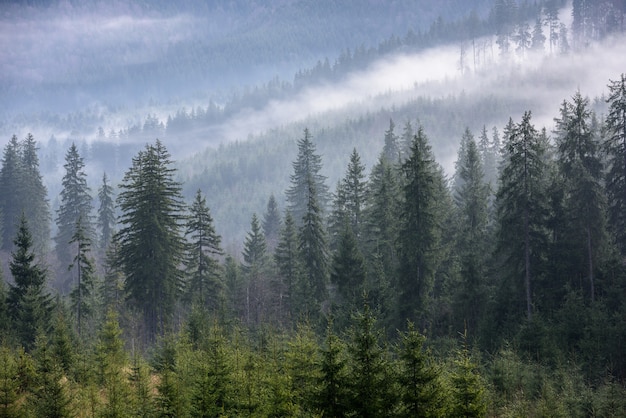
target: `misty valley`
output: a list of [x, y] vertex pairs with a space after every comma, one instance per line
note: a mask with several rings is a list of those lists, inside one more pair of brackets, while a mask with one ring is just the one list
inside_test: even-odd
[[8, 0], [0, 12], [0, 326], [0, 417], [626, 417], [626, 33], [626, 3], [621, 0], [457, 0], [341, 1], [275, 0], [259, 2], [185, 0], [180, 2]]

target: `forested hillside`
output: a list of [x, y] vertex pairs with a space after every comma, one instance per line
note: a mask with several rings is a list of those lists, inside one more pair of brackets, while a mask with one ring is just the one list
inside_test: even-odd
[[[136, 110], [87, 108], [61, 116], [73, 98], [39, 118], [7, 111], [5, 128], [17, 128], [3, 147], [0, 178], [0, 416], [111, 417], [281, 416], [445, 417], [494, 416], [626, 416], [626, 74], [623, 70], [625, 4], [617, 1], [521, 4], [499, 0], [464, 10], [461, 2], [441, 2], [439, 10], [418, 2], [314, 3], [288, 1], [257, 5], [233, 2], [162, 4], [89, 2], [90, 6], [149, 20], [185, 13], [237, 17], [223, 63], [235, 82], [241, 69], [236, 45], [281, 45], [278, 49], [245, 59], [275, 61], [293, 46], [279, 40], [297, 30], [272, 24], [312, 16], [334, 28], [323, 35], [308, 26], [307, 36], [291, 35], [295, 46], [315, 41], [303, 54], [318, 55], [327, 36], [339, 37], [349, 48], [333, 42], [336, 61], [311, 64], [294, 56], [293, 82], [274, 81], [222, 95], [223, 103], [196, 101], [173, 83], [168, 87], [181, 95], [166, 106], [155, 101], [138, 120]], [[7, 4], [5, 15], [84, 16], [87, 5], [37, 1]], [[170, 72], [159, 68], [138, 83], [139, 72], [118, 72], [113, 65], [90, 74], [112, 74], [115, 79], [97, 81], [104, 90], [119, 76], [143, 94]], [[408, 9], [433, 23], [413, 33], [400, 12]], [[365, 35], [377, 14], [396, 17], [396, 24]], [[61, 84], [56, 79], [42, 90], [41, 108]], [[341, 34], [361, 19], [367, 23], [350, 38]], [[6, 82], [4, 92], [25, 92], [26, 84]], [[72, 80], [66, 92], [77, 91], [92, 81]], [[27, 126], [48, 135], [20, 134]]]

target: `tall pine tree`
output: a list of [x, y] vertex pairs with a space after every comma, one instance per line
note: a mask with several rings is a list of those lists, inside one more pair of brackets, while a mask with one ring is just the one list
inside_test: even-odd
[[615, 235], [615, 239], [622, 255], [626, 254], [626, 74], [622, 73], [619, 80], [611, 80], [609, 86], [609, 96], [607, 100], [609, 110], [606, 120], [606, 146], [609, 162], [606, 184], [608, 198], [609, 218], [610, 226]]
[[506, 310], [520, 305], [512, 302], [523, 300], [527, 319], [531, 320], [533, 309], [533, 282], [541, 271], [547, 245], [545, 231], [547, 212], [547, 201], [545, 191], [545, 173], [546, 175], [545, 145], [531, 121], [531, 112], [525, 112], [520, 123], [515, 125], [511, 120], [506, 131], [503, 168], [500, 177], [500, 186], [496, 198], [498, 225], [498, 250], [506, 267], [503, 271], [506, 277], [502, 281], [500, 305]]
[[28, 352], [34, 348], [37, 335], [40, 330], [46, 331], [49, 327], [49, 318], [51, 310], [51, 300], [46, 288], [46, 273], [44, 268], [35, 262], [35, 255], [33, 251], [33, 241], [26, 218], [22, 215], [17, 233], [14, 242], [15, 247], [10, 264], [10, 270], [15, 283], [10, 287], [8, 297], [8, 307], [13, 326], [17, 331], [19, 341]]
[[174, 179], [175, 173], [170, 156], [163, 144], [158, 139], [155, 144], [148, 145], [133, 158], [132, 166], [125, 175], [120, 187], [121, 191], [116, 200], [122, 213], [119, 219], [121, 228], [115, 237], [119, 243], [118, 262], [126, 276], [126, 290], [133, 306], [142, 313], [145, 327], [145, 336], [148, 342], [168, 329], [172, 313], [182, 290], [182, 275], [179, 269], [183, 259], [184, 244], [181, 234], [184, 205], [182, 198], [180, 184]]
[[409, 158], [402, 164], [402, 176], [403, 198], [400, 211], [399, 255], [398, 294], [398, 315], [399, 324], [406, 323], [407, 318], [413, 321], [424, 319], [433, 287], [436, 268], [436, 250], [438, 243], [439, 220], [436, 211], [436, 204], [438, 185], [438, 170], [426, 137], [421, 126], [414, 138]]
[[189, 298], [204, 308], [215, 310], [220, 306], [220, 302], [223, 296], [223, 286], [217, 257], [222, 255], [223, 251], [220, 246], [221, 238], [216, 232], [211, 214], [206, 201], [199, 189], [191, 206], [186, 226], [186, 235], [188, 239], [188, 248], [186, 264], [188, 279], [187, 294]]
[[[83, 159], [79, 154], [76, 146], [73, 142], [65, 157], [65, 173], [62, 180], [62, 189], [60, 195], [60, 206], [57, 212], [56, 222], [58, 230], [54, 239], [56, 252], [62, 276], [67, 276], [68, 267], [73, 261], [75, 252], [73, 246], [70, 242], [75, 234], [79, 218], [83, 235], [90, 238], [94, 236], [92, 221], [92, 199], [90, 195], [90, 189], [87, 184], [87, 177], [84, 170], [85, 166]], [[75, 281], [75, 277], [66, 278], [61, 281], [65, 290]]]
[[287, 197], [288, 207], [297, 225], [302, 226], [304, 215], [308, 212], [309, 198], [309, 194], [312, 183], [316, 191], [319, 210], [323, 213], [328, 199], [328, 188], [325, 184], [326, 177], [320, 173], [322, 166], [321, 156], [316, 153], [316, 149], [309, 130], [305, 128], [303, 138], [298, 140], [298, 155], [296, 161], [292, 163], [294, 171], [291, 177], [291, 185], [286, 193]]

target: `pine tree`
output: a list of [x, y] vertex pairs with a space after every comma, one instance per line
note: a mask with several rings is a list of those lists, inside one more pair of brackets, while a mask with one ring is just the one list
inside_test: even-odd
[[377, 328], [375, 319], [368, 305], [366, 303], [363, 310], [358, 313], [355, 318], [355, 323], [351, 332], [348, 348], [351, 363], [350, 372], [350, 391], [347, 399], [351, 415], [362, 417], [385, 417], [390, 411], [384, 409], [384, 405], [392, 394], [387, 392], [390, 383], [387, 379], [387, 371], [389, 365], [380, 342], [380, 332]]
[[131, 303], [142, 312], [146, 331], [145, 337], [149, 342], [168, 328], [175, 304], [182, 290], [182, 275], [179, 269], [183, 258], [184, 243], [180, 234], [184, 204], [182, 200], [180, 184], [174, 180], [175, 169], [171, 168], [172, 162], [166, 149], [158, 139], [154, 145], [148, 145], [133, 158], [133, 164], [124, 177], [117, 200], [122, 213], [119, 219], [122, 226], [115, 238], [119, 241], [118, 261], [126, 276], [126, 287]]
[[139, 418], [149, 418], [155, 416], [154, 409], [153, 388], [150, 379], [150, 369], [143, 359], [138, 355], [136, 355], [133, 360], [133, 364], [131, 368], [131, 373], [129, 379], [131, 387], [132, 397], [132, 416]]
[[99, 370], [99, 375], [101, 386], [103, 387], [106, 398], [104, 407], [103, 416], [108, 417], [127, 417], [130, 410], [130, 387], [127, 374], [125, 368], [128, 362], [126, 353], [123, 346], [117, 315], [112, 311], [108, 311], [104, 325], [99, 334], [96, 349], [96, 354]]
[[98, 191], [98, 195], [99, 205], [97, 213], [97, 225], [100, 230], [99, 241], [99, 246], [102, 251], [106, 251], [113, 237], [116, 223], [115, 218], [115, 210], [114, 205], [113, 190], [112, 186], [108, 183], [108, 179], [106, 174], [104, 172], [101, 185]]
[[19, 341], [27, 351], [33, 350], [38, 330], [47, 330], [49, 323], [49, 316], [51, 308], [51, 300], [45, 289], [46, 276], [45, 269], [35, 262], [35, 256], [32, 249], [33, 241], [25, 216], [22, 215], [16, 237], [14, 241], [15, 249], [10, 262], [10, 270], [15, 283], [9, 290], [8, 301], [9, 311], [14, 329], [17, 330]]
[[585, 262], [575, 261], [576, 266], [572, 269], [568, 269], [574, 277], [587, 276], [589, 283], [589, 295], [592, 303], [595, 299], [595, 277], [598, 266], [598, 260], [606, 242], [606, 225], [605, 221], [606, 199], [603, 188], [603, 169], [600, 157], [600, 144], [591, 125], [592, 114], [588, 108], [590, 102], [578, 92], [573, 97], [571, 102], [564, 103], [563, 114], [557, 120], [557, 144], [559, 168], [566, 182], [566, 195], [567, 217], [571, 226], [568, 234], [573, 240], [573, 245], [570, 249], [577, 259]]
[[519, 285], [521, 281], [524, 296], [526, 316], [530, 321], [533, 309], [532, 290], [533, 278], [539, 276], [541, 261], [546, 250], [545, 224], [547, 214], [544, 177], [546, 173], [545, 146], [535, 128], [531, 123], [531, 113], [526, 111], [519, 124], [510, 123], [506, 131], [505, 156], [496, 200], [499, 229], [498, 250], [502, 256], [507, 269], [508, 280], [504, 281], [505, 287], [511, 290], [514, 294], [502, 294], [502, 304], [506, 307], [515, 306], [509, 298], [519, 296]]
[[268, 252], [273, 253], [278, 243], [281, 227], [281, 218], [276, 200], [273, 194], [269, 197], [262, 224], [266, 242], [268, 246]]
[[308, 211], [309, 199], [309, 194], [312, 187], [316, 191], [317, 203], [321, 212], [323, 212], [328, 200], [328, 188], [325, 184], [326, 177], [320, 174], [322, 166], [321, 157], [315, 153], [316, 149], [311, 137], [309, 130], [305, 128], [303, 138], [298, 140], [298, 155], [296, 161], [292, 162], [294, 172], [291, 176], [291, 187], [286, 191], [288, 206], [297, 225], [300, 226], [303, 224], [303, 219]]
[[[47, 253], [48, 245], [50, 238], [50, 210], [47, 195], [47, 190], [43, 182], [39, 169], [39, 160], [37, 154], [38, 149], [35, 141], [32, 135], [29, 133], [22, 143], [22, 155], [23, 180], [19, 183], [23, 188], [25, 199], [22, 207], [18, 210], [23, 212], [28, 220], [33, 240], [33, 248], [36, 254], [42, 255]], [[19, 222], [19, 215], [15, 220]]]
[[193, 416], [200, 417], [212, 417], [227, 413], [232, 404], [232, 384], [231, 379], [232, 367], [228, 353], [227, 342], [218, 326], [214, 325], [211, 329], [205, 344], [203, 344], [201, 354], [199, 367], [201, 371], [198, 376], [193, 389], [192, 400], [192, 410]]
[[279, 241], [275, 251], [274, 258], [278, 272], [278, 276], [274, 291], [278, 298], [278, 303], [279, 317], [284, 319], [289, 323], [293, 323], [295, 316], [295, 309], [294, 298], [296, 290], [295, 287], [299, 283], [300, 265], [300, 258], [298, 252], [298, 236], [295, 222], [289, 211], [285, 211], [284, 224], [281, 230]]
[[18, 364], [14, 355], [9, 348], [2, 344], [0, 347], [0, 417], [6, 418], [10, 418], [23, 416], [22, 407], [19, 402], [22, 397], [21, 388], [21, 384], [19, 376]]
[[543, 51], [545, 47], [545, 43], [546, 39], [545, 35], [543, 33], [543, 26], [541, 18], [537, 18], [534, 26], [533, 27], [531, 43], [531, 49], [539, 51]]
[[365, 204], [367, 184], [365, 181], [365, 168], [362, 164], [359, 155], [354, 148], [347, 168], [346, 174], [342, 182], [346, 195], [346, 207], [348, 224], [352, 230], [352, 232], [357, 240], [360, 240], [362, 234], [363, 212]]
[[35, 416], [42, 416], [54, 418], [64, 418], [73, 416], [71, 408], [71, 399], [68, 393], [68, 390], [62, 380], [63, 374], [61, 368], [52, 354], [48, 345], [48, 339], [40, 328], [37, 336], [35, 346], [35, 351], [33, 355], [36, 367], [36, 379], [32, 396], [29, 400], [31, 409]]
[[78, 352], [77, 341], [71, 329], [65, 305], [60, 299], [55, 302], [54, 315], [52, 322], [52, 330], [49, 343], [52, 355], [64, 374], [69, 377], [76, 372], [75, 368]]
[[101, 294], [102, 304], [104, 308], [104, 313], [110, 309], [119, 312], [126, 297], [126, 293], [124, 287], [124, 273], [118, 261], [120, 248], [119, 243], [116, 236], [113, 236], [105, 254], [103, 278], [99, 292]]
[[2, 248], [10, 251], [13, 247], [13, 240], [16, 234], [20, 216], [24, 209], [23, 169], [21, 158], [20, 144], [15, 134], [4, 148], [2, 163], [0, 170], [0, 210], [2, 214], [3, 233], [2, 240]]
[[227, 254], [224, 261], [224, 276], [225, 292], [226, 308], [225, 313], [229, 314], [228, 317], [232, 316], [235, 319], [242, 321], [247, 318], [246, 301], [246, 285], [238, 263], [232, 256]]
[[403, 198], [400, 216], [399, 248], [398, 252], [399, 260], [398, 288], [399, 296], [398, 308], [399, 312], [398, 322], [403, 323], [408, 319], [414, 320], [421, 319], [426, 312], [434, 282], [434, 277], [436, 269], [436, 257], [434, 250], [438, 245], [438, 236], [439, 220], [436, 211], [436, 204], [438, 188], [437, 169], [426, 137], [421, 126], [414, 138], [410, 157], [402, 164]]
[[317, 409], [321, 411], [324, 416], [335, 417], [346, 416], [348, 412], [348, 407], [347, 403], [349, 386], [346, 347], [342, 340], [333, 332], [333, 325], [331, 320], [328, 325], [324, 346], [320, 348], [320, 374], [318, 385], [320, 389], [316, 394], [317, 402]]
[[467, 335], [463, 333], [463, 347], [457, 351], [456, 357], [454, 363], [455, 368], [451, 376], [452, 390], [452, 409], [449, 416], [462, 418], [483, 417], [487, 416], [487, 403], [485, 397], [485, 387], [477, 370], [477, 366], [473, 361], [467, 346]]
[[88, 319], [93, 313], [94, 307], [91, 298], [93, 296], [95, 276], [95, 265], [94, 261], [91, 257], [91, 240], [83, 223], [83, 218], [79, 216], [74, 229], [75, 231], [68, 244], [76, 244], [76, 253], [67, 270], [75, 271], [76, 282], [70, 294], [73, 310], [76, 315], [78, 336], [81, 337], [81, 332], [84, 319]]
[[359, 250], [352, 230], [346, 225], [341, 237], [338, 248], [333, 257], [331, 266], [330, 281], [332, 285], [336, 288], [337, 295], [336, 300], [337, 306], [335, 316], [339, 326], [343, 328], [348, 325], [351, 314], [356, 311], [363, 295], [366, 290], [365, 288], [366, 272], [364, 259]]
[[[74, 249], [79, 243], [74, 240], [75, 246], [70, 242], [76, 233], [76, 228], [79, 218], [84, 237], [91, 239], [94, 235], [92, 223], [92, 199], [90, 195], [90, 189], [87, 185], [87, 177], [84, 170], [85, 166], [83, 159], [79, 154], [76, 146], [73, 142], [65, 157], [65, 173], [62, 180], [62, 190], [60, 194], [60, 206], [57, 212], [56, 222], [58, 231], [55, 237], [57, 259], [61, 267], [60, 271], [67, 273], [67, 268], [72, 262], [75, 253]], [[68, 289], [75, 280], [75, 276], [63, 281], [64, 288]]]
[[267, 270], [267, 247], [257, 215], [253, 214], [251, 222], [251, 229], [248, 233], [244, 244], [243, 257], [244, 261], [243, 268], [244, 273], [247, 277], [246, 309], [247, 313], [246, 315], [248, 322], [258, 325], [262, 323], [263, 315], [268, 296]]
[[384, 144], [383, 148], [382, 155], [387, 161], [393, 164], [399, 161], [401, 156], [400, 147], [398, 143], [398, 136], [394, 133], [395, 125], [392, 119], [390, 119], [389, 127], [387, 131], [385, 131], [384, 138]]
[[317, 200], [317, 193], [314, 182], [308, 181], [309, 187], [307, 197], [307, 209], [303, 218], [303, 222], [298, 233], [298, 252], [302, 269], [301, 281], [297, 284], [299, 296], [294, 302], [302, 313], [316, 317], [321, 307], [321, 303], [325, 300], [327, 295], [328, 265], [328, 251], [326, 239], [326, 233], [323, 226], [322, 213]]
[[220, 246], [221, 238], [216, 232], [210, 211], [200, 190], [198, 190], [190, 211], [186, 226], [186, 235], [189, 241], [189, 246], [186, 264], [188, 280], [187, 294], [189, 299], [197, 303], [204, 308], [215, 310], [219, 307], [223, 292], [223, 286], [217, 257], [222, 255], [223, 251]]
[[[398, 222], [400, 197], [397, 174], [392, 165], [381, 156], [371, 172], [367, 190], [367, 205], [364, 212], [364, 223], [365, 235], [364, 254], [368, 264], [368, 270], [370, 277], [367, 282], [388, 283], [395, 274], [398, 259], [396, 246], [400, 227]], [[380, 301], [375, 298], [383, 296], [374, 294], [372, 285], [368, 290], [373, 303], [380, 305]]]
[[398, 380], [400, 391], [400, 417], [420, 417], [441, 416], [442, 389], [439, 380], [438, 372], [429, 356], [424, 350], [425, 337], [416, 330], [413, 323], [409, 322], [406, 331], [400, 334], [400, 344], [397, 355], [400, 363]]
[[609, 161], [606, 183], [607, 194], [608, 198], [609, 220], [610, 226], [615, 235], [615, 239], [622, 255], [626, 254], [626, 74], [622, 73], [619, 80], [611, 80], [609, 84], [609, 96], [607, 100], [609, 110], [606, 119], [606, 141], [605, 145]]
[[305, 415], [312, 413], [315, 407], [315, 395], [316, 385], [319, 380], [320, 376], [319, 362], [318, 357], [319, 353], [318, 346], [313, 330], [308, 323], [300, 323], [297, 328], [294, 336], [288, 343], [288, 349], [285, 355], [286, 371], [290, 377], [291, 389], [294, 398]]
[[479, 315], [478, 309], [484, 305], [483, 282], [486, 270], [486, 263], [485, 254], [489, 253], [487, 243], [488, 209], [489, 188], [484, 182], [482, 166], [477, 146], [472, 138], [466, 144], [465, 155], [457, 163], [457, 177], [461, 186], [456, 190], [455, 197], [458, 224], [460, 229], [458, 233], [458, 253], [460, 257], [461, 275], [461, 282], [455, 293], [455, 299], [456, 305], [455, 314], [466, 323], [467, 327], [474, 332], [478, 321]]
[[4, 277], [3, 270], [0, 266], [0, 341], [6, 341], [10, 328], [10, 320], [8, 306], [8, 293], [6, 283]]

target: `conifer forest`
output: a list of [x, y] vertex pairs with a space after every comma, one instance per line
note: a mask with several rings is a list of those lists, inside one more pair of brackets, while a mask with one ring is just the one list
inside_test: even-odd
[[626, 2], [622, 0], [452, 0], [346, 1], [342, 0], [198, 1], [7, 0], [0, 5], [0, 367], [0, 417], [626, 417]]

